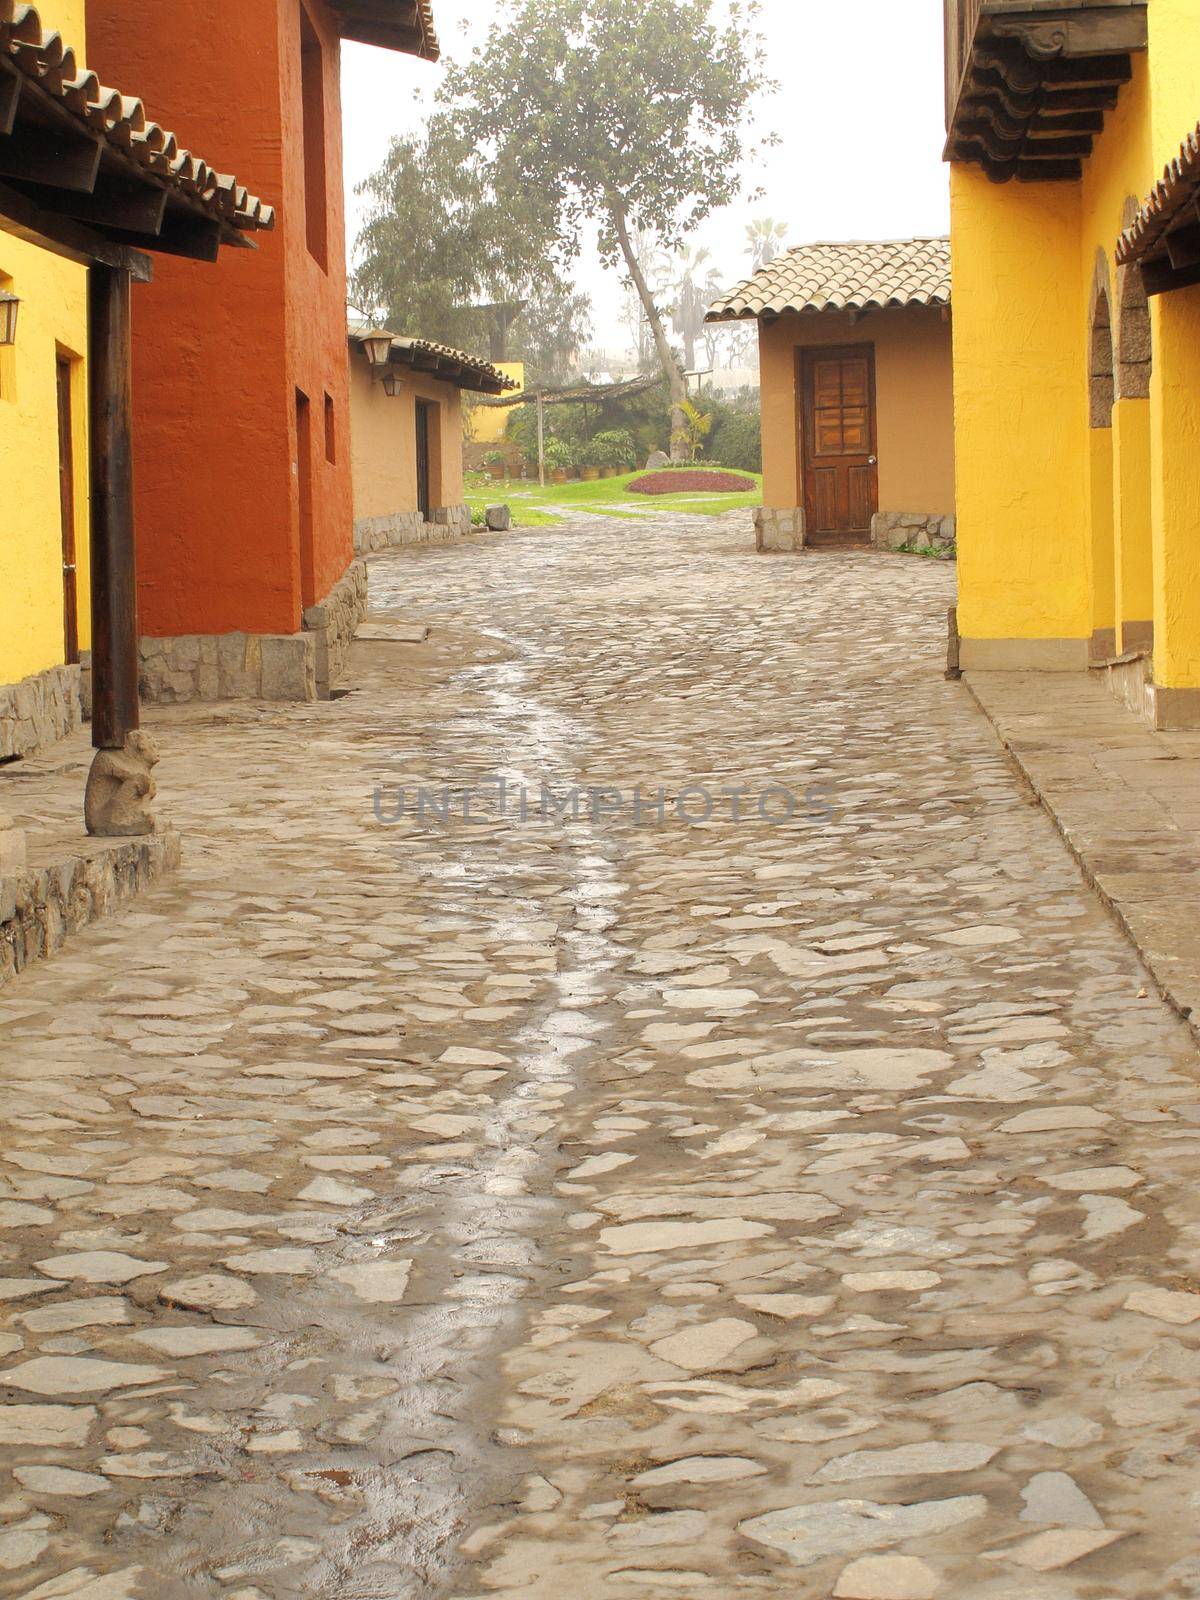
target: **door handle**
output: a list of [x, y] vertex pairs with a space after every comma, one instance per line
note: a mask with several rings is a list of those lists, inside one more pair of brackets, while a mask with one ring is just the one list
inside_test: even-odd
[[878, 458], [874, 455], [870, 455], [868, 458], [868, 465], [875, 466], [878, 464]]
[[74, 573], [77, 569], [76, 564], [72, 563], [63, 563], [63, 573]]

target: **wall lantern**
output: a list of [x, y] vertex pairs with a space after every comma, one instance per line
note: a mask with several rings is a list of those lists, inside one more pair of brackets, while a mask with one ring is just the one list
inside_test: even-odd
[[379, 374], [389, 363], [393, 336], [387, 331], [372, 331], [362, 336], [361, 343], [369, 365], [374, 373]]
[[389, 370], [383, 377], [383, 387], [386, 394], [391, 397], [401, 396], [405, 388], [405, 381], [395, 370]]
[[16, 342], [17, 319], [20, 300], [15, 295], [0, 290], [0, 346], [13, 346]]

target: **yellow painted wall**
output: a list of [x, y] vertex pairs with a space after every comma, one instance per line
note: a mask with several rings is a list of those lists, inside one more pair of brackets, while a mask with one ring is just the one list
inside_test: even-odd
[[[1154, 368], [1151, 387], [1151, 456], [1155, 613], [1155, 681], [1165, 688], [1200, 688], [1200, 286], [1158, 296], [1152, 302]], [[1149, 50], [1153, 82], [1150, 128], [1152, 175], [1155, 179], [1200, 118], [1200, 18], [1196, 0], [1151, 0], [1149, 11]]]
[[[508, 419], [513, 414], [511, 408], [494, 408], [483, 405], [473, 407], [472, 420], [473, 442], [481, 444], [494, 442], [504, 439]], [[516, 393], [523, 393], [525, 388], [525, 365], [521, 362], [497, 363], [498, 369], [517, 384]]]
[[73, 357], [72, 384], [80, 648], [90, 647], [90, 622], [87, 411], [85, 360], [87, 331], [86, 270], [0, 232], [0, 285], [21, 297], [16, 346], [0, 353], [0, 551], [0, 683], [10, 683], [65, 662], [58, 436], [56, 358], [59, 352]]
[[790, 509], [802, 503], [800, 427], [797, 350], [817, 346], [871, 344], [875, 352], [880, 511], [949, 515], [955, 511], [952, 346], [950, 326], [939, 309], [913, 308], [874, 312], [854, 323], [843, 313], [785, 317], [760, 326], [764, 503], [771, 508]]
[[1152, 502], [1155, 607], [1154, 675], [1156, 684], [1165, 688], [1200, 688], [1200, 286], [1162, 295], [1154, 310], [1154, 370], [1151, 400]]
[[388, 397], [381, 383], [373, 381], [363, 357], [351, 353], [351, 441], [355, 520], [417, 510], [415, 405], [418, 398], [433, 402], [440, 408], [435, 439], [431, 434], [431, 506], [461, 505], [463, 493], [461, 393], [457, 388], [416, 373], [406, 374], [402, 394]]
[[[1115, 266], [1114, 250], [1132, 207], [1141, 204], [1200, 116], [1200, 4], [1195, 0], [1149, 0], [1149, 50], [1134, 57], [1134, 70], [1077, 184], [992, 184], [976, 169], [957, 168], [952, 175], [959, 507], [960, 621], [968, 665], [975, 641], [1078, 641], [1115, 628], [1116, 648], [1146, 645], [1152, 630], [1155, 684], [1164, 689], [1200, 690], [1200, 287], [1169, 292], [1150, 301], [1150, 398], [1123, 391], [1120, 367], [1111, 429], [1089, 428], [1091, 306], [1100, 283], [1109, 295], [1118, 365], [1127, 331], [1121, 301], [1130, 279]], [[1036, 650], [1024, 660], [1014, 651], [1003, 665], [1038, 664]]]
[[1117, 399], [1113, 416], [1114, 569], [1118, 628], [1116, 645], [1120, 651], [1146, 643], [1146, 628], [1153, 625], [1154, 595], [1152, 546], [1152, 494], [1151, 411], [1148, 399]]
[[[0, 624], [0, 683], [7, 684], [62, 663], [65, 659], [58, 442], [56, 356], [60, 352], [75, 358], [72, 377], [79, 630], [81, 649], [90, 647], [88, 472], [86, 371], [87, 271], [0, 231], [0, 286], [20, 297], [17, 344], [0, 352]], [[57, 28], [82, 57], [85, 43], [83, 0], [54, 0], [37, 8], [46, 28]]]
[[1079, 267], [1081, 220], [1080, 188], [1065, 184], [994, 184], [977, 168], [955, 167], [952, 173], [952, 241], [960, 598], [959, 625], [964, 641], [1007, 639], [1077, 641], [1075, 664], [1082, 664], [1092, 627], [1087, 497], [1089, 467], [1085, 349], [1086, 303]]

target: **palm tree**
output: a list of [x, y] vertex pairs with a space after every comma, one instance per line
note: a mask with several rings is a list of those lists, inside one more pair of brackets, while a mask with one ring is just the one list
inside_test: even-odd
[[696, 345], [704, 330], [704, 320], [708, 307], [720, 292], [721, 286], [708, 250], [688, 248], [679, 257], [679, 274], [674, 286], [673, 331], [683, 339], [686, 371], [694, 371], [696, 367]]
[[755, 273], [775, 259], [779, 253], [787, 234], [787, 224], [770, 217], [755, 219], [745, 230], [748, 250], [751, 256]]

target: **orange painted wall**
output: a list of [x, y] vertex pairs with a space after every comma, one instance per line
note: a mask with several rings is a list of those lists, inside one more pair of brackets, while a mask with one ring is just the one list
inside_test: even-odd
[[[157, 258], [155, 283], [136, 293], [134, 340], [136, 494], [140, 622], [144, 634], [296, 631], [300, 626], [300, 525], [295, 396], [298, 389], [309, 397], [312, 420], [313, 565], [317, 595], [325, 595], [352, 560], [352, 519], [345, 319], [345, 267], [338, 32], [320, 0], [240, 0], [182, 7], [167, 0], [91, 0], [88, 13], [88, 59], [103, 81], [135, 84], [152, 115], [220, 170], [230, 171], [280, 212], [275, 233], [260, 236], [258, 251], [223, 250], [218, 264]], [[300, 40], [302, 2], [323, 47], [327, 260], [325, 271], [309, 252], [306, 227]], [[331, 398], [335, 460], [326, 459], [325, 396]]]
[[921, 307], [876, 311], [852, 323], [846, 313], [791, 315], [760, 325], [760, 341], [763, 430], [764, 505], [786, 510], [801, 504], [799, 412], [796, 350], [801, 347], [873, 344], [875, 352], [880, 512], [950, 515], [955, 511], [952, 338], [951, 326], [939, 309]]

